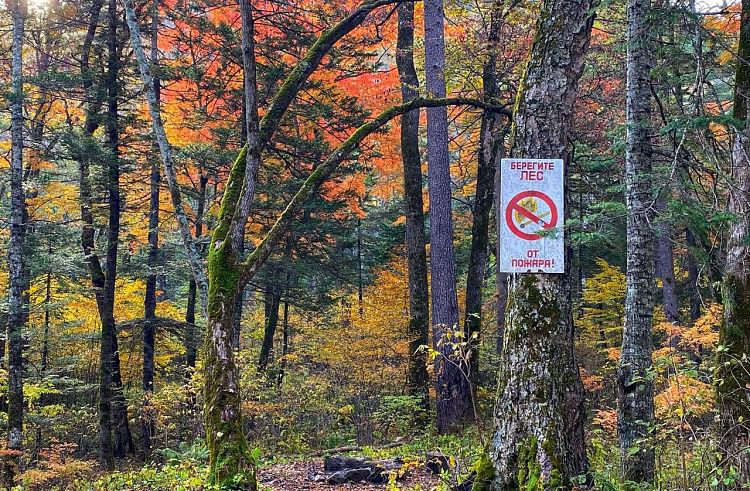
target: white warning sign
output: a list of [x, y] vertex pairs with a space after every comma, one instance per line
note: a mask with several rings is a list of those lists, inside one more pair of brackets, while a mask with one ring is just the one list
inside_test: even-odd
[[500, 268], [501, 272], [524, 273], [529, 272], [564, 273], [564, 162], [559, 159], [534, 159], [516, 158], [501, 160], [501, 215], [502, 225], [499, 239], [501, 247]]

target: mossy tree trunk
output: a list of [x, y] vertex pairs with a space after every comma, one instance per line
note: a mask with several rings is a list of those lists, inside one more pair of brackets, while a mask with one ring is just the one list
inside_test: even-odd
[[[587, 474], [584, 433], [583, 389], [573, 351], [574, 338], [570, 298], [569, 258], [566, 258], [566, 274], [524, 274], [512, 276], [495, 412], [495, 431], [489, 452], [496, 471], [492, 489], [499, 490], [532, 489], [537, 490], [570, 489], [575, 478]], [[593, 23], [592, 0], [545, 0], [542, 5], [536, 33], [524, 79], [518, 93], [511, 136], [512, 156], [530, 158], [561, 158], [568, 162], [568, 147], [572, 113]]]
[[[208, 254], [209, 291], [208, 296], [208, 325], [205, 344], [205, 400], [204, 415], [212, 481], [221, 485], [241, 485], [252, 489], [256, 487], [252, 460], [243, 431], [237, 368], [232, 340], [232, 328], [236, 295], [257, 273], [287, 233], [296, 216], [314, 195], [316, 191], [349, 156], [367, 136], [380, 129], [395, 117], [422, 107], [445, 105], [467, 104], [485, 108], [491, 107], [479, 101], [462, 98], [453, 98], [433, 100], [418, 98], [408, 103], [390, 108], [360, 127], [311, 173], [267, 234], [245, 260], [240, 260], [235, 253], [229, 236], [231, 219], [240, 200], [240, 184], [244, 178], [247, 148], [243, 148], [233, 165], [220, 208], [218, 225], [213, 234]], [[492, 107], [493, 110], [503, 111], [503, 108]]]
[[735, 216], [730, 228], [723, 288], [724, 321], [720, 331], [716, 378], [716, 386], [721, 438], [719, 448], [721, 458], [719, 464], [726, 470], [733, 468], [739, 472], [738, 479], [726, 489], [743, 489], [750, 480], [750, 415], [750, 362], [746, 359], [750, 349], [750, 246], [748, 240], [750, 233], [750, 127], [747, 120], [747, 100], [750, 95], [750, 68], [748, 64], [750, 53], [750, 0], [743, 0], [741, 17], [739, 55], [736, 75], [734, 117], [744, 123], [744, 128], [737, 132], [732, 152], [731, 183], [729, 195], [729, 211]]
[[627, 226], [627, 287], [622, 348], [618, 372], [618, 431], [621, 454], [621, 469], [624, 480], [639, 482], [651, 482], [654, 477], [654, 451], [649, 437], [654, 417], [654, 392], [653, 381], [649, 373], [652, 366], [653, 342], [652, 338], [653, 296], [655, 286], [653, 210], [655, 204], [652, 194], [651, 109], [650, 64], [651, 36], [648, 18], [651, 9], [649, 0], [628, 0], [627, 102], [626, 181]]

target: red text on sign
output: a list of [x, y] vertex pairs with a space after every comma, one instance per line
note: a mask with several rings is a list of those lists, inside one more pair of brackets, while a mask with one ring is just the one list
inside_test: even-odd
[[544, 179], [544, 171], [522, 171], [520, 177], [520, 181], [540, 181]]
[[511, 258], [511, 267], [534, 269], [553, 268], [555, 263], [554, 259], [545, 259], [535, 258], [531, 259], [525, 258]]
[[555, 171], [555, 166], [554, 162], [546, 161], [533, 162], [529, 161], [511, 161], [510, 166], [511, 170], [515, 170], [542, 171]]

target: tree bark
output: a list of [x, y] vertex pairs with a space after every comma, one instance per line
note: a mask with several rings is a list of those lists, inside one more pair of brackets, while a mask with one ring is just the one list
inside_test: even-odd
[[628, 0], [627, 107], [626, 176], [627, 228], [627, 288], [622, 349], [618, 372], [618, 431], [621, 453], [621, 470], [624, 479], [637, 482], [651, 482], [654, 477], [654, 451], [649, 438], [651, 424], [654, 418], [654, 384], [648, 373], [652, 365], [652, 325], [654, 277], [654, 252], [653, 231], [650, 225], [653, 221], [652, 172], [650, 130], [650, 56], [651, 45], [648, 19], [650, 8], [650, 0]]
[[106, 163], [109, 212], [107, 231], [107, 240], [105, 264], [106, 270], [104, 281], [104, 308], [107, 312], [102, 321], [102, 345], [109, 344], [109, 348], [103, 348], [102, 352], [109, 351], [111, 376], [111, 412], [114, 436], [114, 456], [120, 458], [135, 452], [127, 414], [127, 403], [124, 395], [120, 369], [120, 360], [116, 327], [114, 321], [114, 310], [120, 226], [121, 205], [120, 201], [119, 136], [118, 111], [119, 101], [119, 91], [118, 78], [120, 62], [118, 48], [118, 26], [119, 22], [116, 0], [109, 0], [108, 9], [108, 28], [106, 36], [107, 52], [107, 68], [104, 81], [107, 94], [107, 114], [105, 120], [106, 143], [109, 153]]
[[[148, 272], [144, 300], [144, 316], [147, 320], [144, 326], [143, 337], [143, 371], [142, 375], [143, 403], [141, 412], [142, 440], [143, 452], [146, 458], [151, 454], [152, 446], [152, 439], [155, 434], [155, 421], [151, 407], [151, 400], [154, 388], [154, 363], [156, 328], [152, 321], [156, 316], [156, 289], [159, 248], [159, 235], [160, 167], [158, 159], [154, 159], [151, 164], [150, 175], [150, 197], [148, 221], [149, 225], [148, 236], [148, 253], [147, 262]], [[159, 15], [159, 0], [153, 0], [152, 4], [151, 35], [151, 63], [158, 67], [158, 37]], [[153, 78], [153, 89], [156, 95], [157, 105], [160, 99], [160, 81], [158, 77]]]
[[[186, 321], [191, 327], [188, 333], [186, 333], [186, 341], [185, 345], [188, 380], [191, 376], [196, 366], [198, 342], [199, 338], [197, 330], [195, 313], [197, 290], [195, 279], [191, 276], [189, 283], [188, 300], [186, 312]], [[206, 191], [208, 178], [205, 174], [201, 173], [199, 180], [199, 189], [196, 207], [195, 232], [195, 241], [199, 242], [203, 234], [203, 217], [205, 212], [206, 198]]]
[[728, 472], [733, 467], [738, 473], [738, 479], [730, 485], [726, 485], [726, 489], [743, 489], [750, 480], [750, 454], [747, 450], [750, 445], [750, 364], [745, 357], [750, 350], [750, 246], [747, 241], [750, 230], [750, 125], [747, 114], [748, 98], [750, 94], [750, 70], [748, 66], [750, 51], [750, 0], [743, 0], [740, 27], [740, 34], [735, 87], [736, 96], [733, 116], [744, 123], [744, 128], [737, 131], [733, 147], [731, 167], [731, 183], [729, 191], [729, 211], [734, 217], [729, 232], [723, 287], [724, 320], [720, 330], [719, 348], [717, 352], [716, 390], [721, 440], [719, 446], [719, 466]]
[[287, 361], [286, 360], [286, 356], [289, 352], [290, 345], [289, 344], [290, 335], [289, 316], [289, 294], [291, 278], [291, 273], [287, 269], [286, 276], [286, 284], [284, 290], [283, 322], [282, 347], [281, 362], [278, 373], [277, 380], [277, 387], [281, 387], [285, 373]]
[[[82, 228], [81, 235], [81, 244], [93, 286], [102, 327], [102, 334], [100, 354], [100, 381], [98, 402], [99, 432], [99, 456], [100, 464], [103, 469], [111, 469], [114, 465], [112, 449], [111, 407], [111, 367], [109, 361], [111, 357], [110, 343], [105, 342], [105, 325], [107, 321], [107, 310], [104, 306], [106, 302], [104, 295], [104, 274], [95, 247], [95, 233], [92, 209], [92, 199], [89, 178], [91, 158], [85, 148], [74, 147], [79, 165], [79, 188]], [[103, 101], [103, 91], [95, 91], [93, 76], [89, 61], [91, 49], [99, 22], [100, 13], [103, 6], [103, 0], [96, 0], [91, 7], [87, 32], [82, 46], [81, 67], [82, 84], [86, 98], [85, 138], [91, 140], [101, 121], [99, 111]]]
[[265, 306], [264, 329], [264, 335], [258, 365], [259, 371], [264, 372], [267, 368], [269, 360], [272, 355], [274, 338], [279, 318], [279, 311], [281, 296], [281, 287], [278, 283], [279, 277], [279, 271], [276, 267], [272, 276], [266, 286], [264, 300]]
[[12, 42], [11, 85], [13, 96], [11, 100], [11, 154], [10, 185], [11, 189], [10, 234], [8, 245], [8, 269], [9, 277], [7, 338], [8, 342], [8, 426], [7, 447], [11, 454], [6, 457], [4, 483], [9, 489], [17, 483], [15, 478], [20, 469], [23, 438], [24, 405], [23, 392], [23, 328], [25, 323], [24, 286], [25, 263], [23, 254], [25, 226], [24, 220], [25, 200], [23, 185], [23, 150], [24, 146], [23, 125], [24, 121], [23, 112], [24, 97], [23, 88], [23, 53], [24, 35], [27, 7], [25, 0], [14, 0], [9, 3], [12, 19]]
[[[473, 207], [473, 215], [470, 254], [467, 270], [467, 277], [465, 301], [465, 317], [464, 326], [467, 340], [471, 341], [473, 348], [470, 359], [470, 379], [475, 391], [478, 380], [479, 370], [479, 339], [482, 316], [482, 289], [487, 268], [490, 213], [493, 204], [496, 168], [504, 137], [504, 132], [501, 128], [501, 115], [491, 111], [484, 111], [481, 124], [475, 199]], [[496, 103], [498, 95], [497, 53], [499, 49], [502, 8], [502, 2], [495, 2], [492, 8], [487, 46], [488, 58], [483, 68], [483, 77], [484, 99], [490, 103]]]
[[[675, 275], [674, 272], [674, 258], [673, 247], [672, 228], [666, 218], [662, 217], [658, 224], [656, 243], [656, 271], [662, 282], [662, 295], [663, 309], [667, 322], [675, 324], [679, 324], [680, 320], [679, 315], [679, 302], [677, 296]], [[656, 205], [657, 211], [661, 214], [665, 214], [667, 206], [661, 198]]]
[[[529, 274], [513, 275], [509, 299], [502, 357], [499, 371], [494, 434], [490, 454], [495, 471], [492, 490], [536, 489], [570, 489], [577, 477], [587, 474], [584, 432], [585, 417], [583, 388], [573, 351], [574, 339], [570, 295], [570, 258], [566, 257], [565, 274]], [[567, 162], [570, 156], [568, 149], [573, 109], [593, 22], [592, 2], [588, 0], [545, 0], [542, 4], [537, 30], [525, 76], [518, 93], [511, 137], [511, 156], [528, 158], [561, 158]]]
[[[427, 370], [427, 353], [420, 347], [428, 345], [429, 327], [429, 306], [426, 251], [425, 244], [424, 213], [421, 164], [419, 148], [419, 111], [413, 111], [402, 115], [400, 134], [404, 181], [404, 204], [406, 220], [405, 240], [407, 255], [409, 294], [409, 325], [407, 331], [409, 341], [408, 382], [408, 391], [411, 396], [420, 398], [425, 409], [429, 409], [429, 376]], [[398, 28], [396, 60], [401, 86], [402, 101], [405, 103], [418, 97], [419, 80], [414, 64], [414, 3], [406, 2], [398, 6]]]
[[[430, 255], [433, 338], [434, 348], [441, 353], [435, 360], [436, 388], [436, 424], [439, 434], [457, 430], [472, 417], [471, 391], [467, 378], [469, 369], [463, 359], [455, 356], [453, 345], [461, 339], [451, 334], [458, 329], [458, 313], [453, 235], [451, 177], [448, 147], [447, 107], [434, 107], [427, 110], [427, 152], [430, 208]], [[445, 57], [444, 22], [444, 8], [442, 0], [424, 0], [425, 43], [425, 69], [427, 93], [430, 98], [445, 98], [446, 90], [444, 73]]]

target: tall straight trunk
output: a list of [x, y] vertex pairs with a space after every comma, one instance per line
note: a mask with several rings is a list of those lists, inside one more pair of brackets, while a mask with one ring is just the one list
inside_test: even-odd
[[279, 318], [279, 310], [281, 294], [281, 287], [278, 283], [279, 277], [279, 269], [275, 267], [273, 275], [266, 286], [264, 298], [265, 307], [264, 326], [264, 335], [258, 365], [260, 371], [265, 371], [272, 355], [274, 338]]
[[[421, 164], [419, 148], [419, 111], [413, 111], [402, 115], [400, 134], [404, 181], [404, 204], [406, 220], [405, 240], [407, 256], [409, 294], [409, 322], [407, 333], [409, 339], [408, 384], [408, 392], [411, 396], [420, 398], [425, 408], [429, 408], [429, 376], [427, 370], [427, 353], [420, 347], [428, 345], [429, 327], [429, 308], [426, 249], [425, 244], [424, 213]], [[398, 6], [398, 28], [396, 60], [401, 86], [402, 99], [405, 103], [418, 97], [419, 80], [414, 64], [414, 3], [406, 2]]]
[[[91, 279], [102, 327], [100, 345], [98, 411], [99, 435], [99, 456], [100, 466], [104, 469], [112, 469], [114, 465], [112, 445], [111, 404], [111, 346], [108, 339], [106, 326], [114, 325], [114, 319], [108, 319], [108, 311], [105, 307], [106, 301], [104, 293], [105, 277], [95, 246], [95, 232], [92, 208], [92, 199], [90, 181], [90, 173], [91, 157], [84, 147], [76, 156], [79, 166], [79, 189], [82, 227], [81, 236], [81, 244]], [[92, 4], [86, 36], [82, 47], [81, 68], [82, 85], [87, 98], [86, 105], [85, 137], [92, 140], [101, 120], [99, 112], [102, 103], [103, 92], [94, 90], [93, 73], [89, 64], [91, 48], [95, 37], [104, 0], [97, 0]]]
[[628, 0], [627, 105], [626, 180], [627, 226], [627, 288], [622, 349], [618, 372], [618, 431], [621, 453], [621, 470], [624, 479], [639, 482], [652, 482], [655, 464], [652, 443], [648, 441], [650, 426], [654, 418], [654, 389], [652, 380], [648, 373], [652, 365], [653, 342], [652, 337], [653, 293], [655, 279], [654, 270], [653, 213], [650, 119], [650, 35], [648, 19], [650, 11], [650, 0]]
[[[436, 424], [438, 432], [443, 433], [458, 429], [472, 417], [471, 392], [466, 376], [469, 369], [463, 361], [454, 356], [453, 344], [459, 339], [449, 334], [458, 328], [458, 311], [453, 240], [452, 197], [448, 138], [447, 107], [435, 107], [427, 109], [427, 144], [430, 214], [430, 248], [433, 342], [435, 349], [441, 353], [435, 360], [436, 388]], [[446, 96], [444, 69], [445, 64], [444, 11], [443, 0], [424, 0], [426, 87], [430, 98], [441, 98]]]
[[740, 27], [740, 35], [735, 86], [734, 118], [744, 122], [744, 129], [738, 131], [733, 145], [731, 168], [731, 185], [729, 189], [729, 211], [734, 217], [729, 232], [723, 290], [724, 320], [720, 330], [719, 345], [723, 348], [717, 351], [716, 387], [721, 439], [719, 446], [720, 458], [719, 465], [727, 471], [733, 467], [739, 474], [734, 484], [725, 487], [729, 489], [744, 489], [750, 479], [750, 454], [747, 450], [750, 446], [750, 405], [747, 400], [750, 393], [750, 365], [746, 356], [750, 349], [750, 248], [747, 239], [750, 232], [750, 123], [747, 110], [750, 93], [750, 68], [747, 63], [750, 58], [750, 0], [743, 0]]
[[24, 402], [23, 397], [23, 330], [25, 321], [24, 290], [24, 277], [25, 267], [23, 254], [25, 225], [24, 221], [25, 199], [23, 184], [23, 149], [24, 145], [23, 128], [23, 49], [25, 22], [27, 14], [27, 6], [25, 0], [14, 0], [9, 3], [12, 17], [12, 40], [11, 85], [13, 96], [11, 103], [11, 160], [10, 185], [11, 189], [10, 234], [8, 245], [8, 264], [9, 280], [7, 329], [8, 347], [8, 428], [7, 447], [12, 453], [6, 458], [4, 482], [9, 488], [15, 485], [15, 477], [21, 465], [21, 453], [23, 437]]
[[[585, 412], [583, 388], [573, 350], [574, 340], [571, 306], [570, 257], [566, 257], [564, 274], [516, 274], [512, 278], [503, 350], [498, 378], [499, 383], [495, 412], [495, 429], [490, 454], [496, 472], [492, 488], [497, 490], [526, 489], [570, 489], [575, 478], [588, 474], [584, 435]], [[535, 37], [525, 75], [517, 96], [511, 139], [511, 155], [515, 157], [570, 160], [568, 148], [573, 109], [577, 94], [577, 84], [582, 72], [594, 17], [591, 0], [545, 0], [542, 4]]]
[[[672, 229], [670, 224], [667, 220], [663, 219], [658, 224], [656, 243], [656, 271], [658, 276], [662, 282], [662, 295], [663, 309], [667, 322], [677, 324], [680, 322], [679, 313], [679, 302], [677, 296], [675, 275], [674, 272], [674, 259]], [[665, 213], [667, 207], [662, 198], [657, 203], [656, 207], [658, 212]]]
[[[43, 375], [47, 371], [49, 360], [49, 350], [50, 320], [52, 272], [48, 268], [45, 281], [44, 323], [43, 332], [42, 347], [40, 361], [40, 371]], [[48, 251], [48, 255], [51, 256], [51, 246]]]
[[[157, 278], [156, 269], [158, 264], [159, 248], [159, 234], [160, 168], [159, 160], [155, 158], [151, 163], [150, 176], [150, 195], [149, 212], [148, 251], [147, 264], [149, 272], [146, 283], [144, 302], [143, 362], [142, 387], [144, 394], [141, 414], [142, 440], [142, 449], [145, 456], [149, 456], [152, 448], [152, 439], [155, 433], [155, 423], [151, 407], [151, 400], [154, 388], [155, 350], [156, 327], [153, 322], [156, 316], [156, 288]], [[157, 67], [158, 61], [159, 0], [153, 0], [152, 4], [151, 41], [151, 61]], [[160, 79], [154, 76], [153, 83], [157, 104], [160, 98]]]
[[[188, 301], [186, 313], [186, 321], [191, 327], [190, 332], [186, 333], [186, 340], [185, 344], [186, 354], [186, 363], [190, 376], [196, 367], [198, 336], [197, 329], [195, 325], [196, 320], [195, 316], [197, 289], [195, 280], [192, 276], [189, 283]], [[205, 212], [206, 196], [206, 191], [208, 178], [205, 174], [201, 174], [199, 178], [199, 191], [196, 209], [195, 232], [195, 238], [198, 243], [203, 233], [203, 216]]]
[[[479, 372], [479, 351], [478, 347], [482, 316], [482, 288], [487, 268], [490, 213], [493, 202], [498, 149], [502, 146], [504, 133], [500, 129], [502, 115], [492, 111], [484, 111], [481, 124], [475, 200], [473, 207], [473, 216], [470, 255], [467, 270], [467, 277], [465, 301], [465, 319], [464, 323], [466, 338], [475, 345], [470, 360], [470, 378], [475, 389]], [[483, 84], [485, 100], [490, 103], [497, 103], [498, 91], [497, 59], [500, 37], [502, 2], [497, 2], [493, 5], [487, 44], [488, 58], [483, 69]]]
[[118, 75], [119, 71], [118, 30], [119, 19], [116, 0], [109, 0], [108, 9], [108, 28], [106, 36], [107, 52], [107, 70], [105, 76], [105, 85], [107, 93], [107, 113], [105, 119], [105, 128], [106, 142], [109, 152], [108, 158], [106, 162], [109, 212], [107, 229], [106, 266], [104, 293], [106, 316], [102, 320], [102, 344], [109, 344], [109, 358], [106, 362], [111, 366], [111, 412], [114, 436], [114, 455], [120, 458], [135, 452], [128, 421], [127, 404], [124, 395], [120, 369], [120, 360], [116, 327], [114, 319], [114, 309], [120, 225], [120, 191], [118, 101], [119, 96]]

